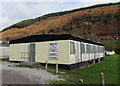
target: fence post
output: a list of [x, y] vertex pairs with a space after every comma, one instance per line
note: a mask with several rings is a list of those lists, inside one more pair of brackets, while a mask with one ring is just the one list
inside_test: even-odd
[[58, 73], [58, 63], [56, 63], [56, 73]]
[[100, 75], [100, 80], [101, 86], [105, 86], [104, 75], [105, 74], [101, 72]]
[[47, 69], [47, 60], [46, 62], [45, 69]]

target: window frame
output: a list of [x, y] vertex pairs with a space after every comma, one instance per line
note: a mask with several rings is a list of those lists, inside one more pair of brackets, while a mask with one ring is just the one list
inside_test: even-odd
[[80, 43], [81, 50], [81, 54], [85, 54], [85, 44], [84, 43]]
[[70, 54], [75, 54], [76, 53], [75, 46], [75, 42], [70, 42]]

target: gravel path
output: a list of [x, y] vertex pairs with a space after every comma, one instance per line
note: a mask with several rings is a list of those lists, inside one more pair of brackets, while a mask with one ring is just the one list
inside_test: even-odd
[[0, 79], [0, 83], [5, 84], [44, 84], [48, 83], [45, 81], [52, 80], [60, 80], [57, 75], [53, 75], [45, 70], [41, 69], [37, 70], [35, 67], [34, 69], [28, 68], [23, 68], [13, 67], [9, 67], [7, 66], [11, 64], [12, 63], [5, 62], [1, 63], [3, 62], [0, 62], [0, 77], [2, 74], [2, 78]]

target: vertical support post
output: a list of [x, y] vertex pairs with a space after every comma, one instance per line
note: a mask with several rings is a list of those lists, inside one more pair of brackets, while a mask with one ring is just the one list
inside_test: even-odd
[[21, 53], [21, 62], [22, 60], [22, 51]]
[[90, 66], [89, 65], [89, 61], [86, 61], [86, 67]]
[[96, 54], [94, 50], [94, 55], [93, 64], [97, 63], [96, 62]]
[[25, 60], [25, 52], [23, 52], [24, 58], [24, 62]]
[[56, 73], [58, 73], [58, 63], [56, 63]]
[[101, 72], [100, 75], [100, 80], [101, 86], [105, 86], [104, 75], [105, 74]]
[[95, 64], [95, 58], [93, 61], [93, 64]]
[[30, 52], [30, 60], [29, 58], [30, 65], [31, 67], [31, 57], [32, 59], [31, 54]]
[[46, 62], [45, 69], [47, 69], [47, 60]]
[[100, 58], [98, 58], [98, 63], [100, 63]]
[[87, 61], [85, 61], [85, 65], [87, 68]]

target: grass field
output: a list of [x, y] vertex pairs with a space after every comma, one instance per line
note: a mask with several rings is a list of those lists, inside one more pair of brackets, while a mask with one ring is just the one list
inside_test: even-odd
[[[85, 68], [72, 70], [67, 71], [63, 70], [60, 70], [66, 72], [64, 73], [58, 73], [58, 75], [62, 78], [66, 80], [64, 81], [50, 81], [51, 84], [100, 84], [100, 72], [103, 72], [104, 74], [105, 80], [105, 84], [118, 84], [118, 60], [119, 62], [118, 57], [120, 57], [120, 55], [116, 54], [111, 56], [106, 56], [105, 61], [103, 62], [92, 65]], [[83, 79], [84, 81], [83, 83], [79, 82], [79, 79]]]

